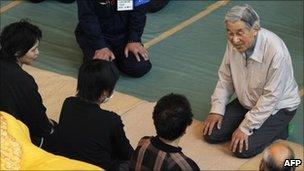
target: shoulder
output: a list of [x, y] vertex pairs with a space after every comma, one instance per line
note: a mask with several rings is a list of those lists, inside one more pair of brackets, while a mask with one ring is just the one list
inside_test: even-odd
[[145, 136], [141, 138], [138, 143], [138, 146], [142, 146], [142, 145], [150, 142], [151, 137], [149, 136]]
[[140, 151], [144, 150], [145, 151], [151, 151], [149, 150], [154, 149], [156, 148], [152, 148], [150, 147], [151, 143], [150, 139], [153, 137], [144, 136], [146, 137], [142, 137], [139, 141], [135, 150], [134, 155], [136, 156], [139, 152]]
[[192, 169], [192, 170], [196, 170], [199, 171], [200, 169], [196, 162], [191, 159], [192, 158], [186, 157], [186, 161], [188, 162]]
[[186, 170], [193, 170], [198, 171], [200, 170], [197, 164], [190, 158], [185, 155], [181, 152], [179, 153], [170, 153], [171, 162], [175, 161], [173, 162], [175, 163], [172, 167], [173, 170], [179, 170], [177, 169]]
[[107, 117], [111, 119], [116, 122], [121, 122], [121, 117], [116, 113], [112, 111], [101, 109], [100, 112], [101, 112]]
[[19, 87], [27, 88], [31, 87], [32, 88], [37, 89], [37, 85], [34, 79], [30, 74], [25, 71], [17, 64], [10, 62], [0, 61], [1, 79], [2, 80], [6, 80], [4, 81], [12, 86], [13, 85]]
[[259, 32], [259, 35], [262, 43], [261, 44], [262, 48], [263, 46], [267, 52], [268, 53], [274, 54], [283, 53], [287, 50], [287, 48], [284, 42], [279, 36], [272, 32], [266, 29], [262, 28]]
[[113, 126], [111, 127], [117, 127], [115, 128], [122, 127], [124, 126], [122, 122], [121, 118], [117, 113], [110, 111], [102, 109], [99, 109], [98, 114], [99, 112], [99, 114], [95, 116], [100, 118], [99, 119], [105, 120], [108, 122], [106, 123]]
[[[33, 78], [30, 74], [25, 71], [17, 64], [13, 62], [8, 62], [1, 60], [0, 62], [0, 66], [2, 74], [13, 76], [17, 76], [23, 78], [33, 79]], [[16, 79], [15, 77], [14, 79]]]
[[64, 100], [63, 105], [64, 107], [66, 105], [76, 103], [74, 102], [76, 99], [76, 97], [71, 96], [69, 97], [68, 97]]

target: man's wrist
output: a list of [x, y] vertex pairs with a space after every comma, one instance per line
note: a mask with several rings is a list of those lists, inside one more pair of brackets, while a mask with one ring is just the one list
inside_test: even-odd
[[240, 130], [245, 134], [249, 136], [252, 135], [253, 132], [252, 129], [250, 129], [241, 124], [239, 127]]
[[140, 41], [134, 40], [128, 40], [128, 43], [140, 43]]

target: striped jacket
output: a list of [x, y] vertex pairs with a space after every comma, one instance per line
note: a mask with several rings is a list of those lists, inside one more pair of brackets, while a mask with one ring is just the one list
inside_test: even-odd
[[186, 156], [182, 153], [182, 149], [179, 147], [175, 147], [164, 143], [157, 137], [143, 137], [139, 142], [137, 147], [131, 158], [130, 170], [142, 171], [149, 170], [171, 170], [178, 171], [180, 170], [185, 171], [189, 171], [193, 170], [197, 171], [200, 170], [196, 163], [191, 159]]

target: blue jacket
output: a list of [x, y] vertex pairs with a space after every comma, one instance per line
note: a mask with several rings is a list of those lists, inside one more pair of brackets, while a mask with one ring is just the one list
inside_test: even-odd
[[117, 0], [77, 0], [78, 10], [78, 17], [79, 21], [78, 25], [76, 29], [76, 34], [84, 34], [87, 39], [88, 44], [95, 49], [99, 49], [110, 46], [106, 44], [105, 38], [109, 36], [112, 37], [116, 35], [120, 35], [125, 34], [128, 40], [125, 41], [136, 42], [141, 42], [141, 39], [146, 21], [146, 4], [135, 7], [130, 11], [117, 11]]

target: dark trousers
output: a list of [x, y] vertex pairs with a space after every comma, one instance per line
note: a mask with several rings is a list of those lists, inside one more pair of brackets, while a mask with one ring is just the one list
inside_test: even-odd
[[[112, 62], [115, 62], [119, 70], [125, 74], [132, 77], [140, 77], [144, 75], [149, 72], [152, 66], [150, 60], [146, 61], [141, 57], [141, 61], [137, 61], [137, 60], [131, 51], [126, 59], [124, 52], [124, 49], [127, 43], [127, 39], [126, 35], [117, 35], [113, 36], [109, 35], [104, 35], [106, 42], [110, 47], [109, 47], [115, 56], [116, 59]], [[86, 36], [82, 33], [76, 30], [75, 34], [77, 41], [79, 45], [82, 50], [84, 57], [84, 63], [85, 61], [93, 59], [95, 52], [95, 51], [88, 43]]]
[[[262, 152], [264, 149], [266, 147], [274, 141], [278, 139], [287, 139], [288, 135], [288, 125], [291, 120], [295, 114], [297, 110], [291, 111], [284, 109], [280, 109], [275, 115], [271, 115], [263, 124], [259, 129], [253, 130], [253, 134], [248, 137], [249, 146], [248, 150], [241, 153], [240, 154], [238, 148], [234, 154], [234, 155], [241, 158], [248, 158], [256, 155]], [[211, 135], [205, 135], [204, 137], [206, 141], [213, 144], [227, 141], [231, 139], [233, 133], [238, 127], [243, 120], [248, 110], [243, 107], [239, 102], [237, 98], [230, 103], [226, 107], [225, 115], [223, 117], [222, 125], [219, 131], [215, 125]]]

